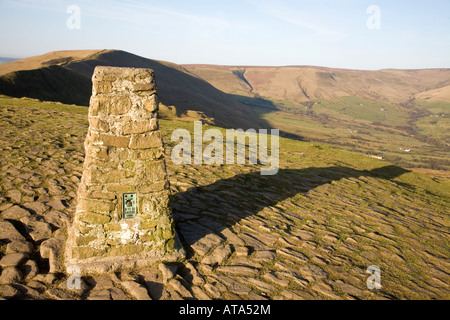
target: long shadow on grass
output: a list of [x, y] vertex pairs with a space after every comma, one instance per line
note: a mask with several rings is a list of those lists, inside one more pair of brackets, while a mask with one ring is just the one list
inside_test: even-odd
[[[279, 202], [299, 194], [305, 193], [322, 185], [346, 178], [373, 177], [390, 180], [410, 171], [392, 165], [368, 171], [362, 171], [340, 166], [326, 167], [314, 167], [302, 169], [280, 169], [276, 175], [270, 176], [262, 176], [259, 171], [247, 174], [239, 174], [229, 179], [219, 180], [212, 184], [188, 189], [186, 192], [181, 192], [171, 196], [171, 206], [178, 233], [188, 252], [188, 256], [192, 254], [190, 246], [206, 236], [212, 234], [222, 237], [219, 232], [233, 225], [240, 220], [255, 214], [267, 207], [274, 206]], [[285, 217], [289, 219], [290, 212], [285, 212]]]

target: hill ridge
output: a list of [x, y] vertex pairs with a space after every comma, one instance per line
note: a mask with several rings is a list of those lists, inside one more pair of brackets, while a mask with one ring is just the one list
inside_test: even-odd
[[[16, 97], [28, 97], [88, 106], [90, 93], [88, 88], [91, 84], [91, 78], [94, 68], [99, 65], [114, 66], [151, 68], [155, 71], [157, 84], [159, 88], [159, 99], [166, 106], [174, 105], [179, 113], [191, 110], [203, 112], [210, 118], [215, 120], [217, 124], [228, 127], [257, 128], [261, 124], [248, 116], [253, 111], [229, 95], [217, 89], [206, 81], [182, 67], [173, 63], [148, 59], [120, 50], [106, 49], [104, 50], [68, 51], [53, 52], [41, 56], [28, 58], [25, 62], [17, 61], [14, 65], [0, 66], [0, 73], [21, 67], [26, 62], [28, 67], [36, 69], [16, 70], [0, 76], [0, 93]], [[51, 79], [51, 74], [45, 71], [50, 66], [55, 73], [64, 73], [65, 84], [54, 89], [44, 90], [44, 86], [56, 79]], [[71, 87], [70, 82], [75, 83], [79, 86]], [[36, 83], [45, 85], [32, 86]]]

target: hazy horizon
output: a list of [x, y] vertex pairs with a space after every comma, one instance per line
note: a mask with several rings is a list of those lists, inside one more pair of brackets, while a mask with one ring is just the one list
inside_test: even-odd
[[112, 49], [122, 50], [151, 59], [170, 61], [179, 64], [206, 64], [236, 66], [314, 66], [361, 70], [400, 69], [425, 69], [450, 68], [450, 20], [448, 16], [450, 3], [444, 0], [420, 1], [363, 1], [345, 0], [338, 3], [323, 1], [257, 1], [251, 0], [214, 3], [203, 1], [167, 1], [163, 3], [155, 1], [79, 1], [25, 0], [20, 1], [2, 0], [0, 4], [0, 25], [1, 57], [23, 58], [61, 50]]

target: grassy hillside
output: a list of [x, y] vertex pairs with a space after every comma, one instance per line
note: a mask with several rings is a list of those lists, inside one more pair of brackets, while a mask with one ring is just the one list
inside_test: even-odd
[[450, 105], [450, 69], [396, 70], [385, 70], [371, 71], [335, 69], [309, 66], [265, 67], [190, 65], [183, 66], [168, 62], [148, 59], [118, 50], [88, 50], [84, 51], [59, 51], [0, 65], [0, 93], [18, 97], [23, 96], [45, 100], [87, 105], [90, 97], [91, 75], [96, 65], [151, 68], [155, 71], [160, 101], [167, 107], [164, 115], [170, 118], [182, 116], [185, 120], [202, 119], [206, 122], [224, 127], [243, 128], [279, 128], [283, 136], [305, 141], [320, 142], [343, 149], [383, 158], [401, 166], [440, 176], [447, 176], [450, 169], [449, 109]]
[[416, 95], [417, 100], [423, 100], [433, 102], [450, 102], [450, 86], [445, 86], [436, 89], [432, 89], [427, 91], [421, 92], [422, 93]]
[[370, 71], [334, 69], [318, 67], [262, 67], [194, 65], [185, 65], [187, 69], [208, 81], [221, 90], [233, 94], [238, 100], [254, 109], [259, 117], [267, 121], [269, 125], [282, 130], [285, 136], [291, 136], [303, 140], [322, 142], [341, 148], [384, 158], [399, 165], [420, 170], [425, 168], [442, 171], [427, 171], [439, 175], [446, 175], [450, 167], [450, 140], [448, 134], [449, 128], [448, 124], [450, 103], [449, 95], [450, 69], [400, 70], [388, 70]]
[[[166, 146], [166, 160], [172, 192], [171, 203], [178, 232], [188, 253], [186, 260], [179, 263], [176, 278], [166, 283], [152, 273], [157, 268], [118, 273], [112, 279], [107, 275], [84, 278], [82, 291], [68, 290], [65, 286], [67, 274], [48, 274], [48, 259], [41, 256], [40, 245], [46, 238], [57, 241], [66, 235], [66, 228], [76, 203], [76, 194], [84, 157], [83, 143], [87, 129], [87, 108], [76, 106], [2, 97], [0, 101], [0, 187], [0, 222], [10, 223], [25, 236], [31, 250], [26, 265], [16, 267], [23, 273], [10, 284], [1, 285], [0, 296], [33, 299], [92, 299], [100, 297], [112, 299], [133, 299], [132, 294], [124, 289], [120, 281], [134, 281], [143, 286], [150, 284], [148, 293], [155, 299], [401, 299], [449, 299], [448, 274], [450, 184], [448, 179], [433, 178], [395, 166], [387, 162], [313, 143], [280, 138], [280, 170], [276, 176], [260, 176], [261, 165], [174, 165], [169, 158], [175, 143], [170, 141], [171, 132], [179, 127], [193, 131], [193, 123], [161, 120], [160, 124]], [[366, 268], [376, 264], [381, 270], [382, 290], [368, 290]], [[0, 241], [0, 259], [12, 250], [7, 242]], [[37, 274], [30, 277], [29, 266], [37, 266]], [[9, 267], [3, 267], [0, 274], [1, 280]]]
[[368, 101], [364, 105], [376, 105], [372, 110], [363, 113], [359, 104], [355, 105], [352, 101], [362, 101], [357, 97], [343, 98], [340, 102], [318, 101], [310, 108], [301, 107], [291, 108], [284, 108], [282, 104], [279, 110], [268, 110], [267, 108], [253, 107], [271, 126], [295, 135], [303, 140], [321, 142], [342, 149], [380, 157], [402, 166], [414, 169], [428, 168], [435, 170], [434, 175], [446, 175], [450, 167], [449, 157], [448, 132], [449, 124], [447, 116], [433, 114], [411, 121], [410, 117], [404, 110]]
[[450, 69], [395, 70], [382, 70], [374, 71], [335, 69], [322, 67], [300, 66], [272, 67], [224, 66], [204, 65], [184, 65], [187, 69], [203, 78], [224, 92], [243, 95], [256, 94], [270, 100], [285, 100], [298, 105], [306, 101], [313, 101], [323, 99], [330, 100], [346, 96], [355, 96], [369, 100], [377, 100], [388, 103], [398, 103], [406, 101], [417, 94], [429, 91], [430, 96], [442, 95], [441, 91], [430, 91], [450, 85]]
[[255, 121], [252, 110], [229, 95], [215, 88], [207, 82], [190, 73], [182, 67], [172, 63], [148, 59], [122, 51], [112, 50], [100, 50], [96, 51], [62, 51], [29, 58], [0, 65], [0, 93], [12, 96], [37, 98], [41, 100], [57, 101], [72, 104], [89, 105], [91, 79], [94, 68], [99, 65], [123, 67], [135, 67], [150, 68], [155, 71], [159, 97], [162, 103], [168, 106], [174, 106], [179, 113], [185, 113], [189, 110], [199, 111], [204, 113], [219, 125], [228, 127], [243, 128], [258, 127], [262, 125], [260, 121]]
[[91, 81], [87, 78], [57, 65], [53, 65], [48, 67], [44, 67], [37, 69], [22, 71], [18, 71], [12, 72], [0, 77], [0, 93], [10, 96], [19, 97], [25, 96], [31, 98], [39, 99], [45, 101], [56, 101], [70, 104], [89, 105], [89, 99], [92, 88]]
[[85, 59], [102, 51], [103, 50], [68, 50], [64, 51], [56, 51], [47, 53], [39, 56], [35, 56], [22, 59], [14, 61], [9, 63], [5, 63], [0, 65], [0, 75], [5, 75], [5, 74], [18, 71], [38, 69], [42, 67], [46, 67], [52, 65], [61, 65], [70, 61], [75, 61]]

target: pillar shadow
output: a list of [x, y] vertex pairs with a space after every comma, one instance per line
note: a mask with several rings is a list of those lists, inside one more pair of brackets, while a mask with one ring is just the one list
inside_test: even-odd
[[[280, 169], [277, 175], [269, 176], [262, 176], [259, 171], [246, 174], [239, 174], [231, 178], [217, 181], [209, 185], [190, 188], [186, 191], [171, 195], [170, 202], [177, 231], [189, 254], [189, 246], [201, 239], [209, 234], [214, 234], [220, 236], [221, 231], [250, 216], [256, 214], [267, 207], [274, 206], [279, 202], [299, 194], [304, 194], [322, 185], [348, 178], [372, 177], [391, 180], [409, 171], [393, 165], [389, 165], [369, 171], [365, 170], [356, 170], [351, 168], [339, 166], [325, 167], [314, 167], [302, 169]], [[408, 187], [409, 186], [394, 180], [395, 183]], [[289, 213], [285, 216], [289, 219]]]

